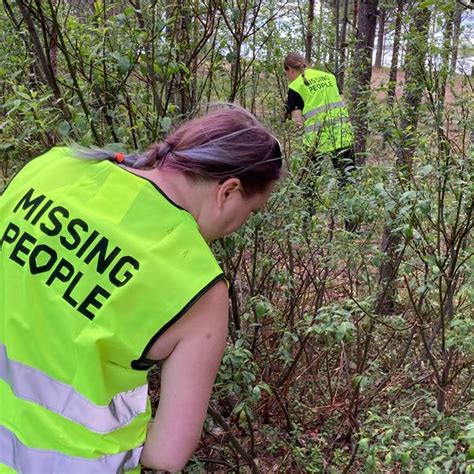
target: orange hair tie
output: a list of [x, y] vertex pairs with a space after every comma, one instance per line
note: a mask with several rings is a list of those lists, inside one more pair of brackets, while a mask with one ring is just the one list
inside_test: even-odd
[[123, 162], [125, 158], [125, 154], [123, 153], [117, 153], [113, 156], [115, 157], [115, 161], [117, 161], [119, 163]]

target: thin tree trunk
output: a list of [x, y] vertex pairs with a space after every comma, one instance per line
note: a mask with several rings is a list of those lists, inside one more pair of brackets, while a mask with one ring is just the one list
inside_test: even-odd
[[[38, 70], [41, 74], [43, 82], [47, 83], [53, 92], [55, 99], [61, 104], [63, 104], [61, 92], [57, 83], [51, 72], [45, 51], [39, 37], [33, 21], [34, 16], [30, 10], [30, 5], [24, 0], [18, 0], [18, 5], [23, 18], [27, 26], [30, 38], [37, 55], [40, 66]], [[63, 107], [63, 111], [68, 110]]]
[[397, 261], [399, 256], [399, 251], [402, 240], [402, 236], [400, 232], [393, 231], [390, 224], [386, 223], [384, 228], [381, 249], [384, 257], [379, 267], [378, 281], [379, 289], [375, 306], [377, 314], [389, 314], [393, 313], [395, 307], [396, 287], [394, 280], [398, 269]]
[[[323, 5], [323, 1], [320, 1], [319, 16], [318, 27], [317, 38], [318, 36], [319, 38], [322, 33], [322, 20], [324, 12]], [[317, 41], [316, 48], [316, 62], [323, 62], [325, 58], [322, 58], [322, 43], [321, 41]]]
[[[55, 78], [57, 74], [57, 35], [55, 29], [52, 29], [50, 41], [49, 52], [49, 56], [52, 74]], [[57, 0], [53, 0], [52, 3], [54, 9], [56, 10], [57, 8]]]
[[90, 113], [88, 107], [81, 90], [77, 77], [76, 70], [73, 65], [60, 27], [56, 13], [52, 5], [52, 0], [48, 0], [48, 4], [51, 14], [52, 25], [57, 35], [58, 45], [65, 59], [69, 74], [83, 111], [89, 123], [92, 134], [96, 142], [100, 145], [103, 143], [101, 137], [99, 137], [95, 124], [95, 122]]
[[376, 52], [375, 63], [374, 67], [382, 68], [382, 62], [384, 43], [385, 26], [386, 12], [386, 8], [381, 8], [378, 19], [378, 35]]
[[238, 90], [241, 66], [241, 51], [242, 41], [239, 36], [239, 39], [235, 39], [234, 46], [234, 51], [235, 57], [234, 61], [231, 66], [231, 91], [227, 101], [234, 102]]
[[[154, 63], [154, 53], [152, 43], [148, 38], [144, 41], [143, 47], [144, 55], [145, 55], [147, 80], [150, 87], [153, 100], [153, 106], [157, 117], [161, 117], [164, 113], [161, 98], [158, 92], [158, 87], [153, 65]], [[134, 7], [138, 23], [140, 29], [146, 32], [146, 26], [141, 7], [140, 0], [135, 0], [135, 2], [131, 2]], [[152, 30], [149, 35], [153, 38], [154, 31]]]
[[[185, 1], [180, 4], [180, 26], [176, 40], [176, 44], [181, 45], [177, 52], [176, 61], [186, 64], [192, 52], [192, 47], [189, 34], [192, 26], [192, 18], [191, 5]], [[177, 86], [179, 94], [181, 106], [181, 110], [184, 115], [192, 109], [191, 102], [191, 94], [187, 84], [187, 80], [185, 72], [181, 67], [177, 75]]]
[[[242, 72], [242, 46], [245, 39], [245, 26], [247, 23], [249, 0], [243, 0], [241, 4], [239, 4], [239, 14], [233, 31], [229, 27], [234, 39], [234, 46], [233, 50], [234, 54], [234, 59], [231, 65], [231, 90], [228, 99], [229, 102], [234, 102], [242, 79], [241, 70]], [[222, 12], [224, 12], [223, 8]]]
[[418, 109], [421, 102], [424, 85], [424, 79], [425, 61], [427, 49], [428, 33], [430, 18], [430, 11], [426, 8], [421, 8], [414, 6], [413, 21], [410, 28], [409, 40], [407, 46], [405, 66], [406, 79], [405, 86], [405, 90], [403, 99], [402, 116], [400, 124], [401, 136], [401, 143], [397, 150], [397, 165], [401, 171], [411, 171], [412, 159], [415, 147], [415, 143], [413, 138], [418, 122]]
[[14, 13], [12, 8], [7, 0], [4, 0], [3, 4], [8, 17], [9, 17], [15, 28], [19, 36], [25, 45], [25, 49], [27, 54], [30, 59], [29, 66], [29, 85], [31, 89], [36, 89], [39, 83], [44, 83], [44, 78], [40, 68], [38, 65], [33, 48], [31, 46], [31, 41], [29, 35], [22, 31], [21, 24], [21, 20], [17, 20]]
[[388, 96], [387, 103], [392, 104], [394, 100], [396, 92], [398, 65], [399, 55], [401, 36], [401, 29], [403, 13], [404, 0], [397, 0], [397, 9], [395, 22], [394, 35], [392, 54], [391, 64], [389, 77], [388, 92]]
[[[359, 9], [359, 0], [354, 0], [353, 11], [353, 18], [352, 23], [354, 26], [357, 25], [358, 21]], [[360, 0], [362, 1], [364, 0]]]
[[217, 36], [219, 29], [221, 19], [219, 16], [217, 23], [215, 31], [213, 37], [211, 48], [211, 54], [209, 67], [208, 78], [207, 77], [208, 87], [206, 97], [206, 112], [210, 111], [209, 110], [209, 106], [211, 101], [211, 97], [213, 84], [213, 79], [215, 67], [215, 57], [217, 48], [216, 47], [217, 40]]
[[360, 4], [360, 9], [358, 17], [356, 40], [354, 51], [354, 77], [351, 86], [351, 96], [353, 105], [352, 112], [352, 121], [355, 131], [355, 141], [354, 146], [358, 163], [362, 165], [365, 161], [366, 139], [368, 132], [368, 124], [367, 120], [368, 106], [367, 96], [370, 92], [370, 84], [372, 72], [372, 54], [374, 43], [377, 12], [378, 0], [362, 0]]
[[[193, 109], [197, 106], [198, 88], [198, 64], [198, 56], [199, 55], [195, 54], [191, 62], [191, 76], [192, 78], [190, 82], [191, 91], [190, 92], [190, 108]], [[198, 42], [199, 34], [199, 19], [196, 14], [193, 19], [193, 42], [195, 46]], [[194, 0], [194, 10], [199, 12], [199, 0]]]
[[451, 61], [450, 66], [450, 75], [453, 76], [456, 72], [457, 59], [458, 55], [459, 45], [459, 39], [461, 31], [462, 8], [461, 5], [457, 4], [455, 10], [453, 26], [452, 51]]
[[347, 34], [348, 14], [349, 0], [344, 0], [344, 6], [343, 21], [341, 30], [340, 47], [340, 66], [337, 72], [337, 80], [339, 87], [340, 91], [343, 92], [344, 86], [344, 77], [346, 66], [346, 60], [347, 42], [346, 38]]
[[438, 106], [439, 118], [440, 120], [443, 113], [446, 93], [447, 78], [448, 78], [450, 66], [450, 60], [452, 49], [452, 44], [455, 12], [453, 8], [445, 13], [446, 18], [443, 39], [443, 45], [441, 53], [441, 66], [438, 75], [439, 82], [438, 89]]
[[[418, 120], [418, 112], [424, 86], [424, 72], [427, 47], [427, 39], [430, 17], [430, 11], [426, 8], [420, 8], [416, 3], [411, 11], [413, 20], [409, 31], [406, 58], [406, 79], [404, 95], [402, 99], [403, 105], [401, 109], [403, 114], [400, 123], [400, 143], [397, 148], [397, 158], [396, 163], [399, 174], [403, 178], [411, 172], [412, 159], [415, 148], [414, 135], [416, 131]], [[387, 314], [393, 310], [396, 298], [396, 286], [395, 282], [403, 237], [400, 232], [392, 228], [392, 222], [386, 222], [384, 230], [384, 236], [382, 244], [382, 250], [386, 257], [379, 267], [379, 292], [376, 307], [379, 314]]]
[[308, 17], [307, 30], [305, 40], [305, 56], [308, 66], [311, 62], [312, 54], [313, 34], [314, 14], [315, 4], [315, 0], [309, 0], [308, 5], [308, 14], [307, 19]]

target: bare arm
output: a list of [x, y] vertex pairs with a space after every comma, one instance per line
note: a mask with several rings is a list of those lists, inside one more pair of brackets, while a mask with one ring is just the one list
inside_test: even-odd
[[291, 117], [292, 119], [295, 123], [298, 128], [303, 128], [304, 120], [303, 121], [302, 111], [298, 109], [297, 110], [293, 110], [291, 113]]
[[199, 441], [214, 380], [221, 361], [226, 341], [228, 317], [228, 296], [225, 282], [219, 282], [204, 295], [200, 299], [183, 318], [170, 328], [155, 344], [148, 354], [154, 358], [160, 358], [162, 351], [168, 352], [169, 348], [173, 347], [163, 364], [162, 370], [160, 400], [155, 420], [149, 431], [140, 461], [147, 467], [174, 472], [183, 468], [193, 453]]

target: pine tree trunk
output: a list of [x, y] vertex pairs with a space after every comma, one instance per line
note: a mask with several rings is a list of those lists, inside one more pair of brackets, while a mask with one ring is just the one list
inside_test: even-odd
[[397, 78], [398, 68], [399, 54], [401, 38], [401, 29], [403, 13], [404, 0], [397, 0], [397, 9], [395, 22], [394, 35], [392, 54], [391, 64], [389, 77], [388, 92], [388, 98], [387, 103], [392, 104], [394, 100], [396, 92]]
[[308, 5], [308, 14], [307, 18], [308, 18], [306, 35], [305, 40], [305, 56], [308, 66], [311, 62], [312, 54], [313, 34], [314, 14], [315, 4], [315, 0], [309, 0]]
[[343, 92], [345, 79], [344, 76], [346, 67], [347, 35], [348, 13], [349, 4], [349, 0], [344, 0], [344, 6], [343, 21], [341, 31], [341, 35], [339, 44], [340, 50], [340, 65], [337, 71], [337, 80], [339, 87], [340, 91]]
[[[403, 180], [411, 171], [412, 159], [415, 148], [414, 135], [418, 121], [418, 111], [421, 101], [424, 87], [425, 63], [427, 48], [427, 39], [430, 17], [430, 11], [426, 8], [420, 8], [416, 3], [410, 15], [413, 19], [408, 37], [406, 57], [406, 80], [404, 94], [402, 98], [402, 115], [399, 126], [400, 134], [400, 142], [397, 149], [397, 157], [396, 164], [399, 175]], [[399, 231], [392, 228], [393, 224], [389, 221], [385, 224], [382, 250], [385, 256], [379, 268], [379, 292], [376, 305], [376, 312], [380, 314], [387, 314], [393, 311], [396, 298], [396, 276], [400, 259], [401, 246], [403, 237]]]
[[453, 76], [456, 72], [457, 59], [458, 55], [459, 45], [459, 41], [461, 30], [462, 9], [461, 5], [457, 4], [456, 7], [454, 17], [453, 28], [452, 49], [452, 53], [450, 67], [450, 75]]
[[370, 92], [370, 84], [372, 72], [372, 53], [374, 44], [377, 15], [378, 0], [361, 0], [358, 16], [356, 40], [354, 51], [354, 68], [353, 72], [354, 76], [351, 84], [352, 112], [352, 121], [356, 138], [354, 146], [358, 163], [362, 165], [365, 161], [366, 141], [368, 130], [367, 114], [368, 110], [367, 101], [367, 96]]
[[412, 159], [415, 147], [413, 136], [417, 126], [418, 120], [418, 109], [421, 102], [424, 87], [425, 67], [425, 62], [427, 50], [428, 33], [430, 18], [430, 11], [426, 8], [418, 8], [414, 7], [413, 20], [410, 31], [405, 60], [405, 73], [406, 79], [402, 110], [403, 112], [400, 124], [401, 136], [402, 137], [400, 145], [397, 150], [397, 165], [401, 171], [411, 171], [412, 163]]
[[340, 40], [340, 24], [339, 26], [340, 20], [339, 16], [340, 0], [334, 0], [334, 15], [335, 33], [334, 52], [335, 50], [334, 59], [334, 70], [337, 78], [339, 68], [339, 62]]
[[378, 36], [376, 53], [375, 62], [374, 66], [380, 68], [382, 67], [382, 63], [383, 51], [384, 42], [385, 26], [386, 12], [385, 8], [382, 8], [379, 13], [378, 22]]
[[451, 53], [452, 53], [452, 44], [455, 12], [453, 8], [445, 13], [446, 17], [443, 38], [443, 45], [441, 53], [441, 66], [438, 75], [439, 78], [438, 95], [439, 108], [438, 109], [440, 117], [444, 108], [447, 80], [449, 74]]

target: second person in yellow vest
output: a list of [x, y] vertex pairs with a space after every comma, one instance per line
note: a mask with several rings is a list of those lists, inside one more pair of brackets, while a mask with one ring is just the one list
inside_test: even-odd
[[[340, 187], [344, 186], [355, 167], [355, 163], [353, 147], [353, 134], [346, 105], [341, 97], [335, 76], [330, 73], [308, 68], [304, 57], [294, 52], [288, 55], [284, 61], [284, 69], [289, 83], [288, 97], [286, 105], [286, 111], [298, 127], [304, 128], [304, 145], [317, 174], [319, 173], [322, 162], [326, 157], [330, 157], [337, 174], [338, 182]], [[346, 229], [353, 227], [347, 220]]]

